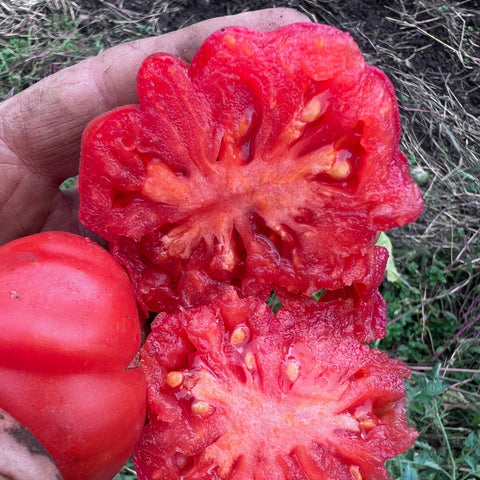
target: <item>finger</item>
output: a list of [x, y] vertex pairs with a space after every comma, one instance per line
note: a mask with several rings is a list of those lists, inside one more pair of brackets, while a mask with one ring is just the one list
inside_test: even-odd
[[15, 480], [61, 480], [61, 475], [51, 458], [37, 439], [23, 426], [5, 411], [0, 408], [0, 478]]
[[[242, 13], [237, 15], [214, 18], [192, 25], [183, 29], [160, 36], [135, 41], [109, 49], [98, 57], [96, 67], [100, 69], [104, 76], [103, 81], [107, 87], [103, 93], [104, 97], [108, 99], [111, 108], [118, 105], [135, 102], [137, 99], [135, 86], [138, 69], [147, 55], [157, 52], [166, 52], [180, 57], [189, 63], [198, 49], [208, 36], [223, 27], [230, 26], [244, 26], [263, 31], [270, 31], [283, 25], [307, 20], [306, 16], [295, 10], [286, 8], [276, 8]], [[112, 86], [110, 80], [114, 77], [123, 81]], [[121, 63], [117, 60], [121, 58]]]
[[189, 62], [205, 38], [218, 29], [230, 25], [245, 26], [264, 31], [269, 31], [285, 24], [309, 20], [304, 15], [294, 9], [276, 8], [211, 19], [171, 33], [120, 45], [48, 77], [0, 105], [0, 134], [12, 152], [40, 176], [52, 176], [52, 182], [60, 183], [77, 172], [81, 133], [87, 123], [96, 116], [119, 105], [136, 102], [135, 80], [138, 69], [144, 58], [152, 53], [160, 51], [180, 56]]

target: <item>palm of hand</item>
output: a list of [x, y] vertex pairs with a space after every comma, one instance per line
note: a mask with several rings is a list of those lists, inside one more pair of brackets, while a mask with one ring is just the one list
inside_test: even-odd
[[146, 56], [158, 51], [173, 54], [189, 62], [204, 39], [216, 30], [229, 25], [246, 26], [259, 30], [268, 31], [289, 23], [309, 20], [303, 14], [289, 8], [275, 8], [210, 19], [180, 30], [157, 37], [147, 38], [113, 47], [98, 55], [48, 77], [26, 90], [0, 104], [0, 245], [21, 236], [49, 230], [64, 230], [92, 236], [78, 221], [77, 212], [78, 199], [75, 191], [62, 191], [58, 188], [64, 180], [77, 174], [82, 132], [88, 122], [103, 112], [125, 104], [137, 102], [135, 88], [136, 72]]

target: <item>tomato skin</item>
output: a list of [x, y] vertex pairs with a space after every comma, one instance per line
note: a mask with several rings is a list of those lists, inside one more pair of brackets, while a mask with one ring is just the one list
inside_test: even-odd
[[142, 429], [145, 417], [145, 379], [142, 371], [134, 361], [141, 342], [140, 318], [136, 299], [127, 275], [109, 253], [90, 239], [64, 232], [47, 232], [19, 239], [0, 247], [0, 326], [2, 333], [0, 340], [0, 405], [29, 429], [40, 441], [55, 461], [65, 480], [89, 479], [94, 480], [108, 480], [118, 472], [131, 454]]

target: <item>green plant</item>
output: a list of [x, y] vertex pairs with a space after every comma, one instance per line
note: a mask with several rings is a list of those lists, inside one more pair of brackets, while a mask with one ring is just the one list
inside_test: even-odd
[[[412, 449], [388, 462], [388, 468], [393, 480], [470, 480], [474, 478], [480, 478], [480, 432], [476, 430], [470, 431], [466, 437], [463, 433], [469, 425], [473, 425], [475, 417], [475, 410], [469, 411], [464, 420], [471, 423], [457, 425], [458, 415], [455, 409], [455, 404], [459, 401], [451, 389], [451, 378], [444, 376], [449, 371], [438, 364], [424, 372], [416, 371], [407, 386], [407, 391], [410, 403], [410, 412], [411, 420], [420, 432], [420, 436]], [[476, 375], [480, 374], [479, 370]]]
[[131, 459], [130, 459], [120, 472], [115, 476], [113, 480], [136, 480], [137, 478], [136, 471]]

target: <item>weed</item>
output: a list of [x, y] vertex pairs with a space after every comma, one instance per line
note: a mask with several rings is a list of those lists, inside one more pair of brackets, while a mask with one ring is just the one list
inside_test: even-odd
[[[480, 477], [480, 435], [478, 431], [471, 431], [465, 438], [464, 433], [467, 428], [460, 425], [451, 425], [451, 419], [457, 416], [458, 401], [463, 409], [464, 420], [467, 426], [474, 421], [476, 409], [468, 410], [468, 400], [455, 394], [450, 378], [444, 376], [450, 371], [438, 364], [424, 372], [416, 371], [407, 387], [408, 396], [410, 401], [410, 411], [411, 421], [417, 426], [420, 436], [414, 446], [406, 453], [388, 462], [388, 467], [392, 480], [420, 479], [425, 480], [469, 480]], [[480, 371], [474, 370], [474, 374], [479, 375]], [[463, 372], [469, 375], [473, 372]], [[457, 439], [464, 439], [460, 443]]]
[[16, 6], [0, 1], [0, 99], [5, 99], [24, 89], [48, 75], [62, 68], [89, 56], [98, 53], [101, 47], [95, 40], [85, 36], [82, 24], [82, 18], [78, 5], [73, 2], [59, 2], [47, 1], [43, 6], [27, 4]]
[[118, 473], [113, 480], [136, 480], [137, 478], [135, 468], [131, 459], [130, 459], [124, 467], [121, 472]]

